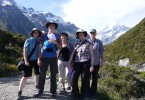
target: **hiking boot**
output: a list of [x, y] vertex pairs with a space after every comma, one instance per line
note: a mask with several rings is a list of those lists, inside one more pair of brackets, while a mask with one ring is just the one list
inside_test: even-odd
[[71, 99], [74, 100], [84, 100], [80, 97], [82, 96], [71, 95]]
[[33, 97], [40, 97], [41, 96], [43, 92], [38, 91], [38, 92], [33, 95]]
[[90, 98], [89, 97], [85, 97], [85, 99], [83, 100], [90, 100]]
[[71, 86], [69, 84], [66, 88], [66, 90], [71, 90]]
[[90, 98], [93, 100], [97, 100], [97, 99], [96, 95], [94, 95]]
[[39, 86], [37, 85], [35, 85], [35, 90], [39, 90]]
[[70, 96], [72, 100], [82, 100], [82, 99], [80, 94], [77, 94], [77, 95], [72, 92], [68, 95]]
[[54, 98], [56, 98], [56, 94], [55, 93], [51, 93], [51, 97]]
[[22, 91], [19, 91], [18, 94], [17, 100], [20, 100], [21, 98]]
[[63, 89], [59, 90], [59, 94], [62, 94], [60, 95], [65, 94], [65, 88], [61, 88]]

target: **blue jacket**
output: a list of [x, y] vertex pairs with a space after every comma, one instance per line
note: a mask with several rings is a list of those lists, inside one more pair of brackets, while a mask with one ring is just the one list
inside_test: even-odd
[[[42, 53], [44, 57], [51, 58], [56, 56], [56, 51], [57, 49], [55, 44], [51, 43], [49, 43], [48, 39], [49, 41], [49, 39], [46, 33], [44, 36], [44, 42], [42, 50], [43, 53]], [[55, 36], [58, 41], [59, 38], [59, 34], [56, 34], [55, 32]]]

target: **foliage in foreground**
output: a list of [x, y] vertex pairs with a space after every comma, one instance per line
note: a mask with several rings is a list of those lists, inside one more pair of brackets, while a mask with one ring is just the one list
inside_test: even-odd
[[10, 73], [15, 73], [16, 71], [15, 65], [19, 62], [17, 61], [21, 61], [19, 60], [22, 59], [22, 52], [23, 44], [26, 38], [27, 37], [23, 37], [25, 36], [19, 34], [17, 35], [13, 35], [12, 33], [1, 30], [0, 31], [0, 77], [9, 76]]
[[145, 81], [145, 72], [141, 72], [139, 75], [139, 79], [144, 79]]
[[99, 81], [98, 94], [98, 99], [101, 100], [128, 100], [132, 98], [134, 99], [139, 98], [145, 95], [144, 92], [145, 94], [145, 83], [140, 81], [140, 80], [134, 77], [134, 76], [136, 72], [127, 67], [121, 67], [115, 66], [105, 65], [105, 67], [100, 70], [100, 73], [101, 77]]

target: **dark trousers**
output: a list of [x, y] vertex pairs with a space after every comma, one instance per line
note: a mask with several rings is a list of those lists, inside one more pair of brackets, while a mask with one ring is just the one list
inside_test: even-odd
[[41, 65], [40, 70], [39, 85], [39, 92], [41, 92], [41, 94], [44, 90], [45, 81], [46, 77], [46, 73], [48, 69], [49, 64], [50, 66], [50, 74], [51, 78], [50, 85], [50, 92], [54, 94], [56, 93], [57, 86], [56, 81], [56, 75], [58, 70], [57, 63], [57, 58], [56, 57], [52, 58], [48, 58], [44, 57], [42, 59], [42, 67]]
[[30, 62], [29, 60], [30, 66], [25, 66], [24, 69], [24, 77], [31, 77], [32, 75], [32, 70], [34, 67], [34, 71], [35, 75], [39, 75], [40, 74], [39, 69], [39, 67], [37, 63], [37, 60], [31, 60]]
[[92, 73], [91, 71], [90, 78], [92, 77], [92, 82], [90, 88], [90, 95], [96, 95], [97, 91], [97, 87], [98, 83], [97, 85], [98, 81], [98, 73], [100, 66], [101, 65], [94, 65], [94, 71]]
[[87, 62], [75, 62], [73, 68], [72, 76], [71, 80], [72, 86], [72, 94], [74, 94], [74, 96], [79, 96], [80, 95], [79, 91], [78, 82], [79, 77], [81, 74], [81, 94], [83, 97], [88, 96], [89, 92], [89, 82], [90, 68], [90, 61], [85, 61]]

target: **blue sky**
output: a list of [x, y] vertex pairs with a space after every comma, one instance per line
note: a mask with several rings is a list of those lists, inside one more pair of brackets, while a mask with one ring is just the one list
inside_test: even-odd
[[50, 12], [54, 14], [55, 15], [59, 15], [57, 16], [63, 17], [64, 15], [63, 11], [62, 10], [62, 6], [60, 6], [68, 2], [70, 0], [13, 0], [15, 1], [19, 4], [24, 6], [28, 8], [32, 7], [32, 8], [42, 11], [46, 12]]
[[54, 13], [53, 14], [61, 17], [66, 21], [72, 22], [73, 23], [77, 26], [84, 29], [85, 30], [89, 30], [92, 28], [96, 28], [94, 29], [100, 30], [104, 28], [109, 24], [116, 23], [125, 25], [129, 27], [133, 27], [145, 17], [145, 0], [15, 0], [17, 3], [22, 5], [28, 8], [31, 7], [38, 10], [48, 12]]

